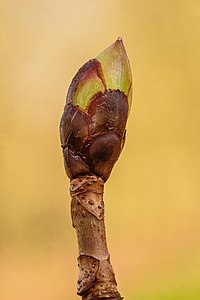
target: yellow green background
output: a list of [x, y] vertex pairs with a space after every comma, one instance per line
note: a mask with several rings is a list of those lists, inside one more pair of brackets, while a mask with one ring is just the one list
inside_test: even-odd
[[0, 117], [0, 253], [0, 300], [76, 300], [77, 258], [76, 234], [71, 225], [70, 212], [69, 181], [64, 172], [58, 129], [67, 90], [72, 78], [83, 63], [96, 56], [119, 36], [123, 37], [132, 68], [134, 80], [134, 100], [128, 123], [127, 139], [124, 150], [105, 187], [106, 219], [108, 244], [120, 291], [126, 300], [200, 300], [200, 0], [87, 0], [81, 1], [57, 0], [16, 1], [0, 0], [0, 100], [1, 104]]

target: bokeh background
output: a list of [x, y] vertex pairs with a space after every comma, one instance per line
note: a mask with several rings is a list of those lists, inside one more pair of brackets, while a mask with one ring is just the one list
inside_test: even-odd
[[128, 300], [200, 300], [200, 77], [200, 2], [196, 0], [87, 0], [81, 1], [57, 0], [16, 1], [0, 0], [0, 58], [1, 62], [0, 89], [1, 98], [0, 123], [0, 256], [0, 300], [51, 300], [80, 299], [76, 295], [77, 265], [77, 249], [76, 236], [71, 224], [70, 214], [69, 181], [65, 175], [58, 133], [59, 122], [65, 102], [65, 95], [71, 80], [81, 65], [98, 54], [119, 36], [123, 37], [132, 68], [134, 80], [134, 101], [128, 123], [128, 130], [125, 148], [105, 188], [107, 238], [120, 292]]

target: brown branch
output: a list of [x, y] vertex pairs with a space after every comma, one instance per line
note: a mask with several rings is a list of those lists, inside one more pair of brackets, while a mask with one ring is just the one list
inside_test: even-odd
[[70, 189], [71, 199], [72, 197], [71, 207], [72, 222], [77, 234], [79, 253], [78, 261], [79, 271], [79, 276], [77, 284], [77, 294], [82, 296], [82, 300], [118, 300], [123, 299], [120, 295], [117, 289], [117, 285], [114, 272], [110, 262], [110, 257], [107, 246], [104, 219], [104, 207], [103, 196], [104, 182], [100, 177], [94, 176], [82, 176], [71, 180]]

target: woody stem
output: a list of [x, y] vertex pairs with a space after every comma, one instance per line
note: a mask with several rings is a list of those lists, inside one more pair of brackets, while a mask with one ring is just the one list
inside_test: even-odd
[[114, 272], [110, 262], [110, 257], [107, 246], [104, 219], [104, 208], [103, 195], [104, 181], [100, 178], [94, 175], [90, 176], [82, 176], [71, 180], [70, 189], [71, 199], [72, 197], [71, 206], [72, 224], [75, 229], [77, 234], [79, 254], [78, 260], [79, 272], [79, 276], [77, 284], [77, 294], [82, 296], [82, 300], [118, 300], [123, 299], [118, 292]]

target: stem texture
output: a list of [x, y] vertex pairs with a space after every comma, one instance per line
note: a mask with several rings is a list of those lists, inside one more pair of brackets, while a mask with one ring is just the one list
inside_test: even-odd
[[72, 179], [70, 185], [72, 222], [77, 234], [79, 254], [78, 260], [79, 272], [79, 276], [77, 284], [77, 294], [82, 296], [82, 300], [118, 300], [123, 299], [120, 295], [117, 289], [117, 285], [114, 272], [110, 262], [110, 257], [107, 246], [104, 219], [104, 206], [103, 197], [104, 181], [99, 177], [93, 176], [83, 176]]

